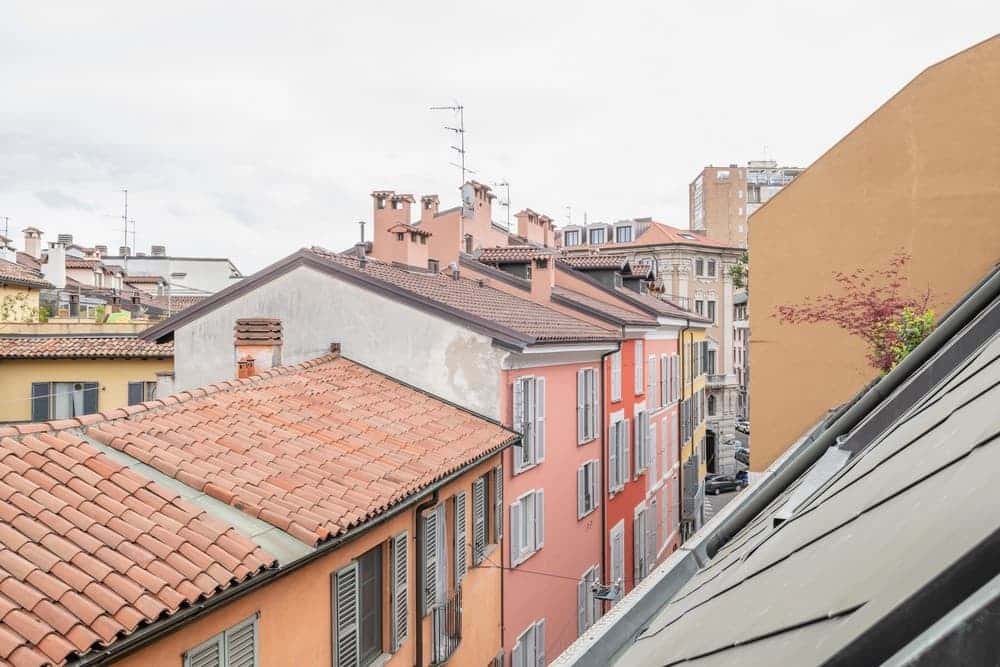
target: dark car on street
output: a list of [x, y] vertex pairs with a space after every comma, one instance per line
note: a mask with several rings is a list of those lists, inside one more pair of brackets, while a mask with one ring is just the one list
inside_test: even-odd
[[745, 484], [740, 481], [736, 476], [714, 474], [706, 477], [706, 493], [713, 495], [717, 495], [724, 492], [735, 491], [741, 489]]
[[750, 455], [749, 448], [745, 447], [740, 447], [735, 451], [734, 456], [735, 460], [745, 465], [749, 465], [750, 461]]

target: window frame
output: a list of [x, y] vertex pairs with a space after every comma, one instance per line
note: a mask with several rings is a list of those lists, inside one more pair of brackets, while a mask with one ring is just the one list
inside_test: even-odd
[[[578, 469], [578, 480], [577, 491], [578, 497], [578, 520], [583, 519], [600, 507], [600, 460], [592, 459], [583, 463]], [[590, 506], [586, 504], [587, 492], [590, 496]]]
[[198, 651], [214, 644], [218, 646], [219, 667], [229, 667], [229, 640], [230, 636], [247, 625], [252, 625], [254, 641], [252, 667], [259, 667], [260, 663], [259, 636], [259, 622], [260, 612], [257, 612], [193, 647], [183, 652], [182, 657], [182, 667], [191, 667]]

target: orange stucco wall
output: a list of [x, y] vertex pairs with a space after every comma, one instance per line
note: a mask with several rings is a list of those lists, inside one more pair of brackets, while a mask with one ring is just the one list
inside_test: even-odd
[[876, 372], [866, 365], [863, 345], [827, 325], [782, 326], [770, 315], [777, 305], [801, 303], [804, 298], [834, 290], [832, 271], [881, 267], [898, 248], [913, 254], [908, 270], [914, 290], [932, 289], [938, 315], [970, 289], [1000, 258], [1000, 81], [1000, 39], [999, 35], [927, 69], [822, 156], [796, 180], [750, 218], [750, 276], [752, 469], [761, 471], [831, 407], [853, 396]]
[[[405, 530], [409, 532], [410, 637], [387, 664], [398, 667], [415, 664], [415, 586], [419, 579], [415, 570], [415, 511], [411, 508], [330, 554], [224, 606], [119, 661], [121, 667], [182, 666], [184, 652], [254, 614], [259, 613], [259, 653], [261, 666], [331, 666], [331, 574], [362, 554]], [[472, 567], [471, 552], [467, 552], [469, 570], [462, 584], [463, 592], [462, 641], [449, 662], [456, 665], [486, 665], [501, 648], [500, 608], [500, 569], [492, 567]], [[470, 504], [472, 481], [500, 463], [499, 455], [472, 469], [439, 491], [439, 499], [443, 501], [464, 490]], [[388, 550], [383, 552], [383, 631], [384, 645], [388, 651], [391, 634], [388, 607]], [[425, 616], [422, 623], [425, 638], [423, 664], [429, 664], [431, 659], [431, 616]], [[469, 503], [467, 531], [471, 535], [471, 507]], [[446, 544], [453, 544], [450, 524]]]

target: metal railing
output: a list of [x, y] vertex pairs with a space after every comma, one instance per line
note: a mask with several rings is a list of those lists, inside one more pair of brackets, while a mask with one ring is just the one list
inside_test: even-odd
[[438, 665], [445, 663], [454, 653], [461, 641], [462, 614], [461, 607], [461, 587], [447, 601], [433, 608], [432, 613], [433, 664]]

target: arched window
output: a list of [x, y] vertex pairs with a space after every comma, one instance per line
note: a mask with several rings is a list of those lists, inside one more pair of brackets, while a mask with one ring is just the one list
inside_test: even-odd
[[710, 394], [707, 398], [707, 411], [709, 416], [715, 416], [716, 412], [716, 397]]

